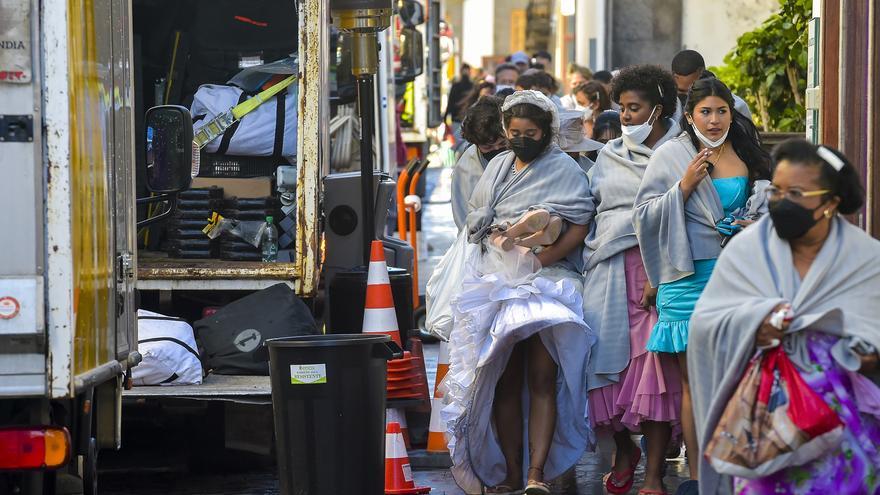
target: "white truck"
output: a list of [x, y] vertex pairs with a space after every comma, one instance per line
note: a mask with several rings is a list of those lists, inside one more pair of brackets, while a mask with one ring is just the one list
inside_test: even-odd
[[[132, 1], [126, 0], [3, 0], [0, 10], [0, 241], [0, 488], [0, 493], [52, 493], [61, 478], [81, 480], [83, 494], [97, 493], [96, 466], [98, 449], [119, 449], [121, 442], [122, 397], [128, 371], [138, 363], [135, 304], [139, 273], [147, 290], [199, 287], [254, 289], [281, 281], [291, 284], [304, 298], [316, 294], [320, 270], [319, 193], [322, 164], [328, 148], [326, 122], [329, 105], [327, 90], [327, 4], [321, 0], [298, 0], [299, 72], [297, 232], [295, 261], [270, 265], [230, 262], [194, 266], [185, 263], [138, 261], [135, 184], [136, 120], [143, 118], [135, 113], [136, 80], [134, 76]], [[147, 174], [154, 192], [172, 194], [189, 186], [192, 147], [185, 146], [189, 114], [179, 107], [153, 109], [153, 132], [166, 135], [168, 145], [157, 144]]]
[[[138, 205], [188, 189], [192, 176], [192, 123], [184, 107], [160, 106], [141, 114], [145, 92], [152, 91], [134, 59], [143, 35], [136, 28], [151, 30], [150, 22], [136, 17], [143, 3], [171, 11], [188, 3], [160, 0], [3, 0], [0, 10], [0, 286], [0, 493], [54, 493], [61, 482], [81, 485], [83, 494], [97, 494], [97, 451], [120, 448], [123, 404], [154, 399], [256, 404], [269, 402], [268, 377], [207, 377], [203, 386], [127, 388], [131, 369], [139, 363], [136, 316], [138, 293], [170, 299], [176, 293], [243, 293], [285, 282], [306, 300], [318, 295], [322, 256], [321, 181], [328, 170], [330, 105], [330, 14], [327, 0], [278, 0], [278, 8], [295, 7], [298, 45], [296, 235], [292, 262], [271, 263], [155, 258], [137, 249]], [[383, 112], [377, 144], [379, 164], [389, 160], [387, 113]], [[378, 88], [379, 109], [393, 109], [393, 84]], [[138, 170], [136, 157], [147, 135], [151, 136], [144, 169]], [[153, 199], [137, 198], [138, 174], [145, 180]], [[379, 79], [390, 81], [391, 63], [385, 59]], [[419, 66], [415, 58], [404, 65]]]

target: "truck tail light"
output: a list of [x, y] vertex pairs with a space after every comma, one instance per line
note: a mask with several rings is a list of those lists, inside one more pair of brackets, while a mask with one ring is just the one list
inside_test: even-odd
[[54, 469], [65, 465], [69, 459], [71, 447], [70, 434], [66, 428], [42, 426], [34, 427], [17, 427], [0, 429], [0, 470]]

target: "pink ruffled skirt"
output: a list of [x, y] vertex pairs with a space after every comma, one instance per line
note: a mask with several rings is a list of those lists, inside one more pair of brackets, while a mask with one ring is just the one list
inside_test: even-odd
[[625, 251], [625, 262], [628, 310], [630, 326], [630, 363], [620, 375], [620, 382], [590, 391], [589, 396], [590, 418], [593, 427], [612, 426], [616, 432], [625, 429], [638, 432], [640, 423], [644, 421], [670, 422], [677, 424], [679, 420], [682, 393], [680, 372], [675, 356], [671, 354], [647, 352], [646, 345], [657, 319], [656, 309], [646, 310], [640, 306], [643, 287], [648, 283], [638, 246]]

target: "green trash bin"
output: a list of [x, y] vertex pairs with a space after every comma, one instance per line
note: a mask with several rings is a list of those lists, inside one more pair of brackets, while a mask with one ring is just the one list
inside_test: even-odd
[[268, 346], [277, 455], [281, 490], [284, 495], [334, 495], [347, 494], [380, 495], [384, 493], [384, 442], [387, 360], [402, 357], [402, 350], [387, 335], [355, 334], [336, 334], [287, 337], [266, 340]]

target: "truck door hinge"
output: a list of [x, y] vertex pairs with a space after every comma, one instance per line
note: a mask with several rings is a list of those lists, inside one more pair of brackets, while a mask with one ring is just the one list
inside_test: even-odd
[[122, 252], [117, 256], [118, 266], [118, 270], [117, 277], [119, 282], [123, 282], [124, 280], [134, 278], [134, 264], [133, 255], [129, 252]]

